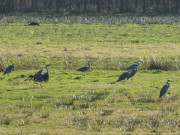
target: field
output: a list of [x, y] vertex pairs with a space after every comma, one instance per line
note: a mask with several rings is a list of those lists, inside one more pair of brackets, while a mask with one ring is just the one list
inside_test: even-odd
[[[90, 134], [94, 135], [139, 134], [180, 134], [180, 74], [179, 70], [180, 66], [180, 22], [177, 21], [180, 16], [155, 18], [149, 17], [140, 18], [124, 17], [99, 17], [80, 17], [76, 16], [64, 17], [55, 16], [51, 18], [50, 16], [22, 16], [26, 19], [22, 19], [20, 15], [18, 16], [6, 15], [8, 16], [0, 16], [0, 69], [1, 73], [0, 78], [0, 134], [15, 134], [19, 135], [30, 134], [38, 134], [42, 135], [57, 134], [71, 134], [78, 135]], [[138, 72], [132, 80], [116, 82], [120, 75], [125, 72], [127, 67], [136, 62], [141, 60]], [[41, 88], [40, 83], [34, 82], [33, 75], [42, 68], [45, 73], [45, 67], [48, 63], [53, 65], [49, 68], [50, 74], [50, 78], [47, 83], [43, 83]], [[169, 90], [166, 95], [159, 99], [159, 92], [169, 78], [171, 81]], [[75, 70], [86, 65], [89, 60], [91, 61], [91, 69], [85, 73], [78, 72]], [[3, 73], [8, 65], [15, 64], [15, 69], [11, 73], [4, 76]], [[29, 21], [35, 21], [40, 22], [40, 26], [28, 26]]]

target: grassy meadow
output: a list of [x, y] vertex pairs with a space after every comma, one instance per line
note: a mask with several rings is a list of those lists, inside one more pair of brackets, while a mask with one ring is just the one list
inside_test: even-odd
[[[46, 135], [53, 134], [64, 135], [68, 134], [79, 135], [89, 134], [96, 135], [140, 134], [180, 134], [180, 74], [179, 70], [180, 66], [180, 22], [177, 21], [180, 16], [170, 17], [161, 17], [157, 18], [149, 17], [139, 17], [134, 18], [130, 17], [95, 17], [73, 16], [69, 17], [49, 16], [24, 16], [23, 20], [21, 16], [0, 15], [0, 20], [0, 121], [0, 134], [7, 135], [15, 134], [20, 135], [29, 134]], [[141, 60], [139, 70], [132, 80], [116, 82], [120, 75], [125, 72], [127, 67], [136, 62]], [[34, 82], [33, 75], [42, 68], [45, 73], [45, 67], [48, 63], [53, 65], [49, 68], [50, 74], [50, 78], [47, 83], [43, 83], [41, 88], [40, 83]], [[168, 93], [159, 100], [159, 92], [168, 79], [172, 80]], [[87, 65], [88, 60], [91, 60], [91, 69], [85, 73], [77, 72], [76, 69]], [[4, 76], [3, 73], [8, 65], [16, 64], [13, 72]], [[40, 26], [28, 26], [29, 21], [36, 21], [40, 23]]]

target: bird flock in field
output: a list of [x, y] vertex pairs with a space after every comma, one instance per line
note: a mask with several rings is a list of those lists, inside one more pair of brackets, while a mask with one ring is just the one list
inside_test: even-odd
[[[126, 79], [128, 80], [130, 77], [132, 80], [133, 76], [137, 73], [138, 68], [140, 64], [140, 61], [136, 61], [138, 62], [132, 65], [127, 68], [128, 72], [123, 73], [119, 78], [117, 81], [118, 82], [119, 82]], [[43, 70], [38, 71], [34, 76], [34, 81], [37, 82], [41, 82], [41, 88], [42, 86], [42, 82], [47, 82], [49, 79], [49, 72], [48, 67], [52, 65], [50, 64], [46, 66], [46, 68], [47, 72], [43, 74], [42, 73]], [[162, 88], [160, 92], [159, 98], [160, 98], [167, 93], [168, 90], [170, 86], [169, 82], [171, 82], [169, 79], [167, 82]], [[88, 67], [83, 67], [76, 70], [76, 71], [85, 72], [89, 70], [90, 69], [90, 65], [91, 61], [88, 62]], [[13, 65], [8, 66], [5, 71], [4, 74], [5, 75], [11, 72], [11, 70], [12, 72], [15, 66], [15, 64], [11, 64]]]

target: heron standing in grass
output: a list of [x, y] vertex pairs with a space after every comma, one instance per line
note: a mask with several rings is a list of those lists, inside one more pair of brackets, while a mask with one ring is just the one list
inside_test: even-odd
[[133, 76], [137, 73], [137, 69], [139, 68], [136, 68], [132, 70], [128, 78], [127, 77], [127, 81], [130, 77], [132, 80]]
[[139, 67], [140, 63], [139, 62], [141, 61], [136, 61], [138, 62], [134, 64], [127, 68], [127, 70], [134, 70], [134, 69]]
[[170, 86], [169, 82], [170, 82], [172, 81], [168, 80], [166, 85], [163, 86], [160, 92], [159, 98], [161, 98], [168, 90]]
[[42, 88], [42, 83], [43, 81], [46, 82], [49, 80], [49, 74], [48, 67], [52, 65], [50, 64], [46, 66], [46, 68], [47, 72], [43, 74], [41, 74], [42, 72], [42, 70], [38, 71], [34, 76], [34, 81], [37, 82], [41, 82], [41, 86]]
[[83, 67], [76, 70], [76, 71], [85, 72], [90, 69], [90, 65], [91, 61], [88, 62], [88, 67]]
[[4, 75], [10, 73], [14, 68], [15, 64], [11, 64], [13, 65], [8, 66], [5, 72], [4, 71]]
[[129, 71], [124, 73], [119, 77], [120, 78], [116, 81], [119, 82], [128, 78], [129, 77], [131, 72]]

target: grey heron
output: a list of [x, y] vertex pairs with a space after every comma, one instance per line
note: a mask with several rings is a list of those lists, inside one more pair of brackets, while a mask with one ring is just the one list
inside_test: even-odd
[[169, 82], [171, 82], [169, 79], [166, 84], [166, 85], [163, 86], [160, 92], [159, 98], [161, 98], [168, 90], [170, 86]]
[[90, 65], [91, 61], [88, 62], [88, 67], [83, 67], [76, 70], [76, 71], [85, 72], [90, 69]]
[[46, 82], [49, 80], [49, 74], [48, 67], [52, 65], [50, 64], [46, 66], [46, 68], [47, 72], [43, 74], [41, 74], [42, 72], [42, 70], [38, 71], [34, 76], [34, 81], [39, 82], [41, 82], [41, 86], [42, 88], [42, 83], [43, 81]]
[[117, 81], [117, 82], [121, 82], [119, 81], [123, 80], [127, 79], [130, 75], [130, 71], [123, 73], [119, 78]]
[[4, 75], [10, 73], [14, 68], [15, 64], [13, 64], [7, 67], [5, 73], [4, 71]]

